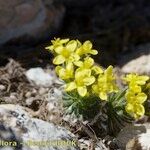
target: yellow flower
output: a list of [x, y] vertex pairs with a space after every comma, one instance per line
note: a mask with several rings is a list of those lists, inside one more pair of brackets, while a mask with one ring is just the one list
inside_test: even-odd
[[61, 46], [69, 41], [69, 39], [66, 39], [54, 38], [54, 40], [51, 40], [52, 45], [49, 46], [45, 48], [45, 49], [49, 50], [54, 51], [57, 46]]
[[83, 61], [78, 61], [74, 62], [75, 65], [79, 67], [79, 69], [89, 69], [93, 66], [94, 62], [94, 61], [91, 57], [87, 57], [83, 59], [85, 60]]
[[128, 113], [132, 115], [133, 115], [133, 117], [137, 119], [144, 115], [145, 113], [145, 109], [143, 105], [141, 104], [137, 104], [133, 105], [132, 103], [128, 103], [125, 108]]
[[94, 92], [95, 93], [103, 100], [107, 100], [107, 91], [108, 91], [106, 86], [105, 89], [103, 85], [103, 87], [99, 86], [99, 84], [94, 84], [92, 87], [92, 88]]
[[101, 74], [104, 72], [102, 68], [99, 66], [94, 65], [92, 68], [92, 72], [93, 70], [96, 75]]
[[147, 99], [147, 95], [146, 94], [142, 92], [142, 90], [141, 86], [147, 83], [145, 82], [150, 78], [147, 76], [140, 76], [136, 74], [129, 74], [123, 79], [129, 84], [129, 88], [126, 93], [125, 96], [127, 102], [126, 106], [126, 110], [129, 114], [133, 115], [136, 119], [144, 115], [145, 111], [145, 109], [143, 105], [143, 104], [146, 100]]
[[115, 83], [115, 78], [113, 74], [113, 68], [114, 67], [110, 66], [104, 71], [104, 73], [99, 75], [98, 79], [97, 84], [96, 84], [92, 86], [94, 93], [98, 94], [101, 99], [103, 100], [107, 100], [107, 96], [108, 94], [113, 92], [117, 92], [117, 87]]
[[136, 119], [144, 115], [145, 111], [144, 106], [142, 105], [146, 100], [147, 99], [147, 95], [144, 93], [143, 92], [135, 93], [133, 91], [129, 89], [129, 91], [128, 89], [125, 95], [125, 97], [127, 101], [126, 110], [129, 114], [133, 115]]
[[86, 54], [90, 54], [97, 55], [98, 53], [98, 51], [93, 49], [92, 48], [92, 43], [89, 41], [85, 41], [82, 46], [79, 47], [76, 51], [77, 54], [81, 56], [82, 55]]
[[142, 92], [138, 93], [133, 93], [132, 91], [128, 90], [127, 91], [125, 95], [125, 99], [126, 97], [127, 102], [132, 103], [140, 103], [141, 104], [145, 102], [147, 98], [147, 95], [146, 94]]
[[127, 82], [129, 84], [129, 88], [133, 93], [137, 93], [141, 92], [142, 88], [141, 90], [141, 85], [144, 85], [149, 78], [148, 76], [140, 76], [136, 74], [127, 74], [129, 75], [125, 75], [127, 76], [123, 78], [125, 82]]
[[57, 74], [59, 77], [60, 78], [63, 80], [66, 80], [74, 77], [74, 67], [72, 63], [70, 62], [66, 64], [66, 68], [59, 66], [56, 67], [55, 70]]
[[64, 63], [65, 62], [71, 62], [78, 61], [80, 59], [79, 54], [78, 56], [75, 52], [77, 46], [77, 42], [74, 40], [69, 41], [66, 45], [67, 46], [59, 46], [55, 48], [55, 51], [58, 55], [54, 58], [53, 62], [55, 65], [59, 65]]
[[77, 89], [78, 92], [80, 96], [84, 97], [87, 93], [87, 87], [94, 83], [95, 81], [95, 77], [93, 76], [91, 76], [91, 70], [89, 69], [83, 69], [85, 70], [77, 71], [75, 73], [75, 80], [71, 82], [66, 85], [66, 89], [65, 90], [67, 91], [71, 91]]
[[92, 59], [92, 58], [88, 56], [89, 57], [85, 57], [84, 60], [85, 61], [80, 61], [74, 62], [75, 65], [79, 67], [78, 70], [85, 69], [91, 69], [91, 71], [93, 71], [95, 75], [103, 73], [103, 69], [101, 67], [94, 65], [94, 59]]
[[130, 84], [135, 85], [144, 85], [149, 78], [149, 77], [145, 75], [140, 75], [142, 76], [135, 74], [130, 74], [126, 75], [126, 77], [124, 78], [124, 82], [125, 81]]

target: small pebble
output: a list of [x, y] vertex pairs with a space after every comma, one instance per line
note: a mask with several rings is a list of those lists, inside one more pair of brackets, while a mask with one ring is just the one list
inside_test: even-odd
[[17, 99], [15, 95], [15, 94], [12, 93], [10, 96], [10, 99], [15, 100]]
[[42, 87], [39, 89], [39, 94], [42, 95], [46, 93], [46, 89]]
[[29, 106], [32, 104], [34, 99], [33, 98], [33, 97], [26, 99], [26, 104]]
[[84, 140], [84, 142], [83, 143], [89, 146], [90, 146], [90, 141], [88, 140]]
[[6, 89], [7, 88], [3, 85], [0, 85], [0, 90], [2, 91]]
[[60, 89], [54, 88], [54, 92], [57, 97], [62, 97], [62, 91], [58, 90]]
[[27, 92], [25, 95], [26, 99], [27, 98], [31, 97], [31, 92]]
[[32, 94], [36, 94], [37, 92], [36, 88], [35, 90], [34, 88], [32, 91]]
[[48, 111], [52, 111], [55, 107], [53, 103], [48, 103], [47, 105], [47, 109]]

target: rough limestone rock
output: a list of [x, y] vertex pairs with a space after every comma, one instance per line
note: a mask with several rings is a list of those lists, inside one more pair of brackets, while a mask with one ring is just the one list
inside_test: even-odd
[[119, 134], [117, 138], [118, 142], [118, 146], [119, 145], [121, 149], [132, 150], [146, 150], [150, 149], [150, 141], [149, 143], [150, 135], [150, 124], [148, 123], [144, 123], [146, 124], [140, 124], [130, 125], [124, 128]]
[[[0, 139], [0, 140], [4, 140], [3, 141], [12, 139], [10, 137], [14, 137], [13, 140], [17, 142], [19, 147], [18, 150], [69, 150], [78, 150], [77, 144], [76, 141], [75, 136], [67, 130], [65, 128], [57, 126], [51, 123], [46, 122], [39, 119], [32, 118], [32, 112], [29, 110], [23, 107], [9, 104], [3, 104], [5, 105], [0, 105], [0, 121], [4, 124], [0, 126], [1, 127], [0, 134], [1, 132]], [[7, 146], [3, 147], [6, 150]], [[9, 147], [7, 150], [11, 150]], [[3, 150], [2, 147], [1, 150]]]
[[122, 71], [125, 73], [130, 73], [132, 72], [141, 74], [145, 74], [150, 75], [150, 54], [148, 55], [144, 55], [130, 61], [122, 67]]
[[138, 46], [133, 49], [135, 50], [130, 53], [122, 56], [122, 57], [119, 62], [121, 65], [122, 63], [122, 68], [121, 66], [122, 72], [127, 73], [132, 73], [130, 72], [141, 74], [145, 74], [150, 75], [150, 43], [147, 44]]
[[38, 86], [49, 87], [51, 87], [54, 81], [55, 81], [54, 79], [55, 77], [48, 73], [44, 72], [44, 70], [42, 68], [38, 67], [36, 68], [32, 68], [26, 71], [26, 76], [29, 81], [34, 83]]
[[19, 43], [28, 42], [35, 40], [35, 41], [50, 35], [58, 30], [61, 24], [64, 14], [65, 10], [63, 6], [62, 5], [58, 5], [57, 7], [53, 4], [54, 0], [48, 0], [50, 1], [46, 3], [45, 1], [39, 0], [0, 0], [0, 45], [4, 44], [7, 42], [14, 42], [19, 39]]

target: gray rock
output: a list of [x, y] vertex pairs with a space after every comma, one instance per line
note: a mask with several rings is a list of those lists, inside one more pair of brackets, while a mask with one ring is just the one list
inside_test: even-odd
[[53, 3], [54, 2], [53, 0], [49, 0], [48, 6], [47, 7], [46, 3], [41, 0], [25, 0], [27, 1], [21, 0], [11, 0], [13, 1], [7, 0], [3, 1], [1, 0], [0, 3], [0, 45], [4, 44], [9, 41], [14, 42], [18, 40], [19, 38], [19, 43], [29, 42], [32, 41], [36, 41], [44, 37], [48, 36], [52, 34], [58, 30], [61, 24], [64, 14], [65, 10], [63, 6], [61, 5], [55, 7]]
[[131, 60], [122, 67], [122, 71], [125, 73], [130, 73], [132, 72], [141, 74], [145, 74], [150, 75], [150, 54], [146, 55], [144, 55], [132, 60]]
[[122, 58], [121, 58], [119, 63], [122, 64], [122, 72], [126, 73], [130, 73], [133, 72], [131, 73], [145, 74], [150, 75], [150, 44], [148, 43], [149, 44], [141, 45], [140, 46], [133, 48], [136, 50], [126, 55], [122, 56]]
[[138, 124], [130, 125], [126, 127], [121, 131], [117, 137], [118, 144], [121, 149], [124, 150], [124, 149], [129, 150], [138, 150], [136, 149], [143, 150], [148, 150], [150, 147], [149, 138], [150, 140], [150, 124], [148, 123], [144, 123], [146, 124]]
[[[46, 122], [39, 119], [33, 118], [32, 117], [32, 113], [28, 110], [20, 106], [17, 106], [9, 104], [0, 105], [0, 121], [3, 121], [4, 127], [7, 128], [11, 128], [17, 140], [19, 136], [19, 138], [22, 140], [17, 142], [19, 143], [20, 142], [22, 146], [22, 150], [77, 150], [78, 148], [75, 136], [70, 132], [64, 128], [62, 127], [57, 126], [51, 123]], [[13, 134], [11, 133], [9, 132], [9, 134]]]
[[26, 76], [29, 81], [34, 83], [38, 86], [48, 87], [52, 86], [52, 85], [54, 81], [54, 76], [53, 76], [49, 73], [43, 72], [45, 71], [41, 68], [37, 67], [38, 68], [32, 68], [26, 71]]

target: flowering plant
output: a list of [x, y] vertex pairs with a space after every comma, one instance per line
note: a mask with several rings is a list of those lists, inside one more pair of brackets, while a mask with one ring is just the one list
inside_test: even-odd
[[[144, 105], [147, 100], [147, 93], [144, 92], [144, 87], [146, 90], [150, 89], [149, 76], [141, 76], [132, 73], [125, 76], [123, 80], [127, 85], [126, 89], [121, 89], [116, 83], [116, 78], [113, 72], [113, 66], [109, 66], [105, 69], [100, 66], [95, 64], [94, 59], [90, 56], [94, 55], [98, 55], [98, 51], [94, 49], [92, 44], [89, 40], [82, 43], [78, 40], [62, 39], [58, 38], [51, 41], [53, 44], [45, 48], [55, 55], [54, 56], [53, 62], [56, 66], [55, 70], [60, 79], [64, 81], [65, 85], [63, 98], [64, 102], [64, 107], [66, 108], [66, 112], [75, 115], [79, 118], [90, 120], [94, 118], [100, 111], [107, 115], [107, 121], [108, 130], [110, 134], [114, 134], [120, 131], [121, 128], [127, 123], [139, 118], [145, 114], [145, 109]], [[101, 124], [101, 122], [98, 123]]]

